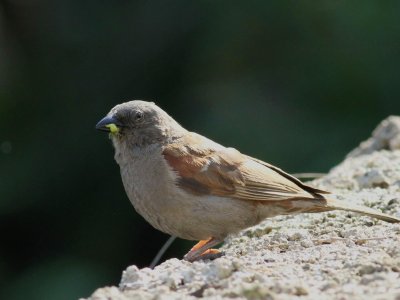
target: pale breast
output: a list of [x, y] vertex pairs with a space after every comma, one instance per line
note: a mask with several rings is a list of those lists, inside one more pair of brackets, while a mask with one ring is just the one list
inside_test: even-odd
[[141, 215], [156, 228], [162, 230], [160, 217], [161, 218], [162, 212], [168, 205], [168, 198], [171, 193], [170, 189], [173, 178], [167, 173], [163, 164], [160, 150], [156, 149], [142, 153], [137, 153], [128, 160], [120, 164], [120, 171], [124, 187], [129, 199], [137, 211]]

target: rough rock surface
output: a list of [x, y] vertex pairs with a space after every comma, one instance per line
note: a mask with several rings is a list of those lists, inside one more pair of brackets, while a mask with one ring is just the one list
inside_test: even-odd
[[381, 122], [373, 132], [371, 138], [367, 139], [368, 140], [362, 142], [359, 147], [350, 152], [347, 157], [353, 157], [362, 155], [366, 154], [370, 154], [376, 151], [383, 150], [389, 150], [391, 151], [396, 150], [400, 150], [400, 116], [390, 116]]
[[[135, 266], [130, 266], [124, 271], [119, 287], [107, 287], [99, 289], [89, 298], [93, 300], [108, 299], [195, 299], [201, 297], [208, 299], [361, 299], [393, 299], [400, 300], [400, 224], [392, 224], [347, 212], [335, 211], [326, 213], [276, 217], [228, 238], [223, 248], [227, 255], [212, 261], [190, 263], [176, 259], [171, 259], [158, 266], [153, 270], [146, 268], [140, 270]], [[390, 117], [381, 123], [371, 138], [364, 142], [326, 176], [311, 183], [320, 188], [332, 191], [338, 198], [378, 209], [400, 218], [400, 117]]]

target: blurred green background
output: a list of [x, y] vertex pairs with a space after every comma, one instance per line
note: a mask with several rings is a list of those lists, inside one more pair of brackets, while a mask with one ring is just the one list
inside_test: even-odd
[[[186, 127], [247, 153], [275, 164], [290, 172], [318, 171], [325, 172], [342, 160], [346, 153], [368, 136], [377, 123], [390, 114], [398, 114], [400, 107], [400, 1], [394, 1], [241, 1], [88, 1], [68, 0], [50, 1], [0, 0], [0, 299], [72, 299], [89, 295], [96, 287], [118, 284], [121, 272], [129, 265], [147, 266], [167, 237], [154, 229], [135, 213], [124, 192], [110, 142], [106, 135], [94, 130], [94, 126], [115, 104], [132, 99], [153, 100]], [[191, 246], [191, 242], [177, 241], [167, 253], [167, 257], [181, 257]]]

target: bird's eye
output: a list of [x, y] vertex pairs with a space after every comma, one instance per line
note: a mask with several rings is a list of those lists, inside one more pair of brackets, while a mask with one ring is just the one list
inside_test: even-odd
[[134, 117], [135, 121], [138, 122], [142, 120], [143, 120], [144, 114], [143, 112], [139, 111], [137, 112], [136, 113]]

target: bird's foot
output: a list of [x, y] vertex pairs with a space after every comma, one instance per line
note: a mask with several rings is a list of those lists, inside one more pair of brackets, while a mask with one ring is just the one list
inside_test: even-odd
[[197, 243], [184, 257], [184, 260], [191, 262], [199, 260], [210, 259], [215, 259], [223, 255], [224, 253], [216, 249], [209, 249], [212, 247], [220, 243], [221, 241], [214, 238], [211, 238], [207, 240], [202, 240]]
[[208, 249], [195, 259], [194, 261], [205, 260], [212, 260], [216, 259], [225, 255], [225, 252], [220, 251], [217, 249]]

